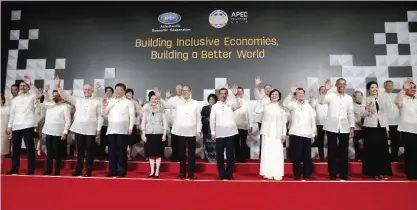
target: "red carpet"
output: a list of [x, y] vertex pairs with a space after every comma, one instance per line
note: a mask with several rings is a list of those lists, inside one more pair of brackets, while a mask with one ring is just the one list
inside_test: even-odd
[[[289, 176], [282, 181], [264, 181], [256, 175], [259, 169], [258, 163], [237, 164], [234, 181], [216, 181], [216, 164], [199, 163], [197, 169], [198, 181], [174, 180], [178, 170], [178, 163], [163, 163], [163, 171], [159, 176], [165, 180], [149, 180], [145, 178], [148, 172], [148, 166], [141, 162], [130, 162], [128, 178], [105, 178], [107, 163], [95, 162], [94, 178], [76, 178], [68, 177], [75, 165], [75, 161], [66, 161], [62, 173], [63, 177], [43, 177], [39, 176], [43, 171], [44, 161], [38, 159], [36, 176], [1, 176], [1, 188], [2, 192], [1, 205], [1, 210], [74, 210], [95, 209], [99, 210], [116, 209], [172, 210], [235, 209], [258, 209], [262, 210], [287, 208], [292, 210], [305, 209], [327, 209], [350, 210], [354, 209], [383, 210], [387, 209], [410, 210], [417, 209], [416, 197], [417, 193], [417, 182], [406, 182], [401, 173], [401, 165], [397, 164], [392, 165], [397, 176], [391, 177], [389, 181], [376, 182], [358, 175], [352, 175], [352, 181], [347, 182], [333, 181], [328, 181], [326, 164], [315, 164], [315, 171], [316, 181], [292, 181], [291, 174], [291, 164], [286, 164], [286, 172]], [[361, 163], [350, 163], [350, 171], [360, 173]], [[3, 164], [3, 170], [10, 170], [11, 160], [6, 160]], [[26, 160], [22, 160], [21, 167], [21, 174], [25, 173]]]

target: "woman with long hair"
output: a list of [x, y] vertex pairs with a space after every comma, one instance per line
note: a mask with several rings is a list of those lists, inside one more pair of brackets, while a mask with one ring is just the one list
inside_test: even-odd
[[388, 179], [383, 175], [392, 175], [392, 171], [389, 158], [388, 135], [389, 127], [385, 111], [386, 109], [378, 98], [378, 85], [374, 80], [365, 85], [369, 94], [362, 106], [362, 112], [364, 119], [363, 127], [364, 135], [363, 167], [362, 170], [363, 175], [370, 176], [377, 180], [384, 180]]
[[204, 155], [206, 160], [211, 163], [216, 163], [216, 142], [211, 138], [210, 121], [210, 117], [211, 109], [212, 105], [216, 104], [218, 100], [217, 96], [214, 94], [210, 94], [207, 98], [208, 105], [207, 105], [203, 107], [201, 112], [202, 128], [203, 139], [204, 151]]

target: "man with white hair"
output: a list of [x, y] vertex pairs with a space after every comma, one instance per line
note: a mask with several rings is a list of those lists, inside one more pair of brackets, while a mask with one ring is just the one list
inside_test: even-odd
[[64, 91], [60, 86], [60, 79], [57, 75], [54, 79], [55, 81], [56, 88], [63, 99], [67, 101], [71, 104], [75, 106], [76, 110], [73, 123], [69, 131], [75, 132], [75, 138], [77, 146], [77, 164], [75, 172], [71, 175], [76, 176], [80, 176], [82, 173], [84, 162], [84, 158], [86, 154], [86, 171], [85, 176], [88, 177], [92, 176], [92, 168], [94, 153], [93, 155], [93, 150], [95, 143], [95, 138], [100, 135], [100, 133], [103, 123], [103, 119], [101, 113], [101, 101], [93, 97], [92, 98], [93, 88], [91, 84], [85, 84], [83, 88], [84, 93], [84, 97], [79, 98], [75, 98]]

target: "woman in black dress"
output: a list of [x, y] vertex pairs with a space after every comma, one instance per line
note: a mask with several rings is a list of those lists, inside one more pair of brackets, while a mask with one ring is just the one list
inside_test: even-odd
[[207, 99], [207, 100], [209, 104], [203, 107], [201, 112], [202, 128], [203, 138], [205, 158], [208, 162], [216, 163], [216, 142], [211, 138], [210, 123], [210, 114], [212, 105], [216, 103], [218, 99], [216, 95], [214, 94], [210, 94]]
[[369, 95], [364, 103], [362, 103], [362, 112], [364, 119], [363, 125], [364, 137], [363, 165], [362, 171], [363, 175], [370, 176], [378, 180], [384, 180], [388, 179], [383, 175], [392, 175], [392, 171], [389, 158], [388, 135], [388, 130], [389, 128], [386, 113], [384, 112], [385, 108], [385, 105], [381, 103], [378, 98], [378, 84], [372, 81], [367, 84], [367, 88]]
[[167, 120], [165, 115], [165, 111], [158, 104], [157, 98], [155, 95], [151, 95], [149, 99], [150, 102], [148, 107], [144, 108], [143, 112], [141, 125], [142, 135], [142, 141], [146, 142], [145, 147], [145, 155], [149, 158], [150, 170], [149, 178], [159, 178], [159, 171], [161, 163], [161, 159], [164, 155], [164, 144], [162, 143], [166, 141], [167, 124]]

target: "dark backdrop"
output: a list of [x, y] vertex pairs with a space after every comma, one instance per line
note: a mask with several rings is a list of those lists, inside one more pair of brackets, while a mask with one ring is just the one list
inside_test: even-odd
[[[55, 73], [64, 79], [64, 89], [73, 88], [73, 79], [84, 79], [84, 83], [93, 83], [93, 79], [104, 79], [105, 68], [116, 68], [116, 78], [104, 80], [106, 86], [121, 82], [134, 89], [138, 95], [144, 96], [146, 90], [156, 87], [173, 89], [177, 83], [185, 83], [193, 86], [193, 98], [203, 100], [203, 89], [214, 89], [216, 78], [227, 78], [227, 83], [236, 83], [246, 88], [252, 88], [255, 76], [260, 75], [265, 83], [269, 83], [285, 92], [289, 91], [289, 87], [293, 83], [306, 88], [315, 87], [326, 78], [342, 76], [342, 67], [338, 65], [330, 65], [329, 55], [353, 55], [352, 66], [376, 66], [375, 55], [387, 55], [387, 44], [375, 45], [374, 33], [386, 33], [385, 22], [407, 22], [410, 32], [417, 32], [416, 23], [407, 21], [407, 11], [417, 10], [416, 3], [392, 2], [196, 2], [148, 2], [45, 2], [41, 3], [27, 2], [12, 3], [2, 2], [1, 88], [3, 93], [6, 84], [10, 85], [13, 81], [13, 73], [6, 79], [9, 50], [18, 48], [19, 40], [10, 40], [10, 30], [20, 30], [19, 39], [29, 39], [29, 29], [39, 29], [39, 39], [29, 40], [28, 50], [18, 50], [17, 71], [25, 71], [28, 59], [46, 59], [46, 69], [55, 69], [55, 58], [66, 58], [65, 69], [56, 69]], [[277, 38], [279, 47], [265, 47], [266, 55], [265, 59], [250, 59], [210, 60], [192, 59], [186, 62], [179, 60], [150, 60], [150, 48], [135, 48], [135, 39], [151, 37], [169, 39], [206, 36], [221, 39], [226, 36], [243, 38], [267, 36]], [[188, 32], [151, 33], [152, 28], [159, 28], [158, 16], [166, 12], [175, 12], [181, 15], [181, 26], [192, 30]], [[209, 14], [216, 9], [224, 10], [229, 15], [229, 22], [224, 28], [216, 29], [209, 24]], [[400, 67], [389, 67], [391, 77], [399, 78], [412, 76], [412, 63], [408, 63], [399, 70], [392, 72]], [[248, 11], [247, 23], [230, 23], [230, 16], [233, 11]], [[11, 21], [11, 10], [21, 10], [21, 20]], [[49, 82], [40, 75], [35, 83], [40, 87]], [[396, 42], [391, 38], [397, 35], [387, 33], [388, 41]], [[216, 49], [228, 49], [233, 51], [240, 48], [217, 47]], [[214, 48], [205, 48], [190, 48], [186, 51]], [[410, 44], [400, 47], [410, 49]], [[361, 85], [350, 89], [365, 88]], [[367, 75], [372, 79], [379, 76]], [[307, 83], [307, 77], [313, 78]]]

